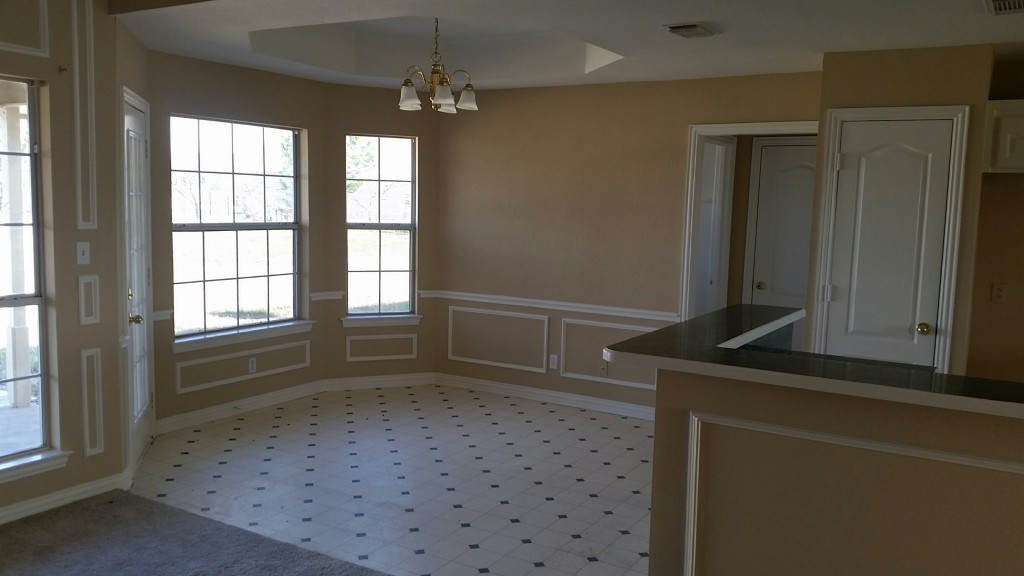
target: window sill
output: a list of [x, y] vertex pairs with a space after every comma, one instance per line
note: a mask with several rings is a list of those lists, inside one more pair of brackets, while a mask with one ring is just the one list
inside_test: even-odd
[[51, 449], [26, 455], [0, 462], [0, 484], [64, 467], [72, 452]]
[[208, 334], [190, 335], [176, 338], [173, 347], [174, 353], [179, 353], [206, 349], [294, 334], [310, 332], [314, 322], [309, 320], [295, 320], [292, 321], [262, 326], [246, 327], [233, 330]]
[[351, 316], [339, 318], [345, 328], [372, 327], [405, 326], [418, 326], [423, 316], [414, 314], [407, 315]]

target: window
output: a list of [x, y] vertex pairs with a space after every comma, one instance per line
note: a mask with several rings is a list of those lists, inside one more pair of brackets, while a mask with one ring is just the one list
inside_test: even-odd
[[41, 343], [43, 305], [37, 176], [35, 88], [25, 82], [0, 79], [0, 92], [5, 96], [0, 105], [0, 256], [5, 262], [0, 278], [0, 459], [46, 447], [48, 443], [46, 420], [46, 392], [43, 382], [44, 353]]
[[415, 149], [413, 138], [348, 135], [346, 145], [346, 197], [348, 288], [347, 311], [349, 315], [413, 314], [415, 225]]
[[179, 336], [224, 330], [296, 319], [297, 239], [296, 131], [273, 127], [171, 116], [171, 160], [174, 307], [175, 334]]

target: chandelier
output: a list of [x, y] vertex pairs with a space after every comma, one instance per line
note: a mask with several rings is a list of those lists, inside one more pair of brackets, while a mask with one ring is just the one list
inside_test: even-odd
[[[414, 84], [414, 79], [418, 78], [420, 82], [420, 90], [428, 92], [432, 110], [448, 113], [456, 113], [457, 109], [478, 111], [474, 89], [471, 83], [470, 75], [466, 70], [460, 69], [448, 74], [441, 62], [441, 56], [438, 50], [439, 31], [437, 18], [435, 18], [434, 43], [434, 51], [431, 55], [431, 66], [429, 76], [417, 65], [410, 66], [406, 71], [404, 81], [402, 85], [399, 106], [401, 110], [412, 111], [421, 109], [421, 102], [417, 93], [417, 88]], [[464, 75], [466, 79], [457, 104], [452, 89], [453, 78], [460, 73]]]

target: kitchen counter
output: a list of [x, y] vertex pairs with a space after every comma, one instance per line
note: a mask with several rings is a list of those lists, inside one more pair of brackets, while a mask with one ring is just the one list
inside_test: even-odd
[[[1024, 419], [1024, 384], [937, 373], [929, 367], [824, 355], [788, 350], [788, 327], [804, 316], [800, 309], [752, 305], [735, 305], [609, 346], [604, 351], [604, 360], [671, 370], [676, 370], [835, 393], [1019, 418]], [[721, 344], [738, 341], [743, 342], [745, 335], [752, 335], [751, 342], [737, 347], [726, 347]]]
[[1024, 553], [1024, 384], [938, 374], [926, 367], [788, 351], [801, 310], [741, 304], [605, 347], [604, 359], [657, 368], [649, 572], [653, 576], [758, 574], [762, 576], [894, 574], [1020, 574]]

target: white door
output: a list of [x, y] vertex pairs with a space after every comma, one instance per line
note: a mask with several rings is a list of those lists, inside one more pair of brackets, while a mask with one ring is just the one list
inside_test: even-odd
[[706, 137], [701, 141], [698, 159], [701, 168], [699, 172], [700, 179], [697, 183], [693, 219], [695, 230], [691, 277], [690, 301], [688, 308], [690, 317], [697, 316], [725, 307], [727, 303], [727, 290], [731, 203], [732, 197], [735, 150], [735, 137]]
[[134, 470], [152, 440], [154, 432], [153, 377], [150, 354], [152, 338], [150, 327], [152, 308], [150, 297], [150, 241], [148, 143], [148, 106], [145, 101], [126, 89], [124, 99], [124, 183], [123, 187], [125, 272], [126, 288], [124, 294], [127, 312], [123, 342], [127, 361], [128, 454], [130, 470]]
[[784, 138], [755, 138], [753, 142], [744, 281], [744, 301], [753, 304], [804, 308], [806, 303], [806, 289], [810, 255], [810, 240], [816, 157], [816, 137], [788, 137]]
[[948, 328], [939, 324], [947, 208], [951, 185], [951, 162], [954, 145], [954, 119], [890, 120], [845, 121], [839, 128], [839, 152], [837, 160], [834, 231], [831, 252], [831, 279], [828, 288], [826, 354], [935, 366], [937, 333]]

